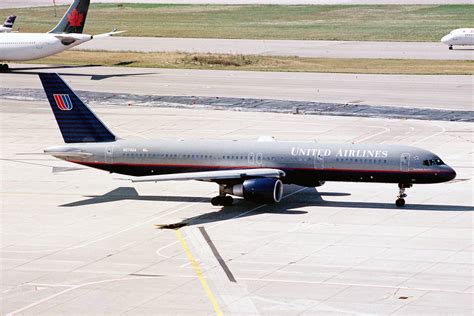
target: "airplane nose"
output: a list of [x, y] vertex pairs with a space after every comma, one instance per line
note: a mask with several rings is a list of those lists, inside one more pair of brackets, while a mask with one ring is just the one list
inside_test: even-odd
[[443, 37], [442, 36], [441, 42], [445, 44], [449, 44], [450, 38], [450, 37], [451, 36], [447, 35]]
[[456, 175], [456, 174], [455, 170], [450, 167], [449, 166], [449, 170], [447, 174], [447, 179], [448, 177], [447, 181], [449, 181], [455, 179]]
[[455, 170], [448, 166], [442, 166], [444, 167], [442, 171], [438, 174], [439, 176], [439, 182], [446, 182], [455, 179], [456, 175], [456, 174]]

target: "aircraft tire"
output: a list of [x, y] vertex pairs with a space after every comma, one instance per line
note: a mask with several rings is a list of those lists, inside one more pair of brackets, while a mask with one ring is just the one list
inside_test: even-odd
[[397, 199], [395, 204], [396, 204], [397, 207], [403, 207], [405, 204], [405, 200], [401, 198], [400, 198], [398, 199]]
[[233, 203], [233, 198], [230, 196], [226, 196], [224, 197], [223, 197], [222, 201], [222, 205], [225, 206], [231, 206]]
[[8, 72], [9, 70], [9, 65], [7, 64], [1, 64], [0, 68], [0, 72]]
[[220, 196], [216, 196], [218, 197], [215, 197], [211, 199], [211, 203], [213, 206], [217, 206], [221, 205], [220, 201], [221, 202]]

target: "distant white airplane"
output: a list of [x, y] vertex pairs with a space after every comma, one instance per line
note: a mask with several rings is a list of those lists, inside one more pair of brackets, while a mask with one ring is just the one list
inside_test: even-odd
[[474, 28], [460, 28], [452, 31], [441, 39], [441, 42], [447, 45], [449, 45], [449, 49], [452, 50], [453, 49], [453, 45], [457, 45], [461, 46], [466, 45], [474, 45]]
[[[0, 61], [25, 61], [37, 59], [53, 55], [59, 53], [96, 38], [111, 36], [123, 32], [115, 30], [111, 32], [93, 36], [94, 35], [82, 34], [90, 2], [90, 0], [75, 0], [69, 8], [61, 20], [54, 29], [47, 33], [0, 33]], [[8, 65], [3, 63], [0, 67], [0, 71], [8, 71]]]
[[7, 33], [12, 31], [13, 26], [16, 19], [16, 16], [14, 15], [12, 15], [7, 17], [3, 25], [4, 26], [0, 26], [0, 33]]

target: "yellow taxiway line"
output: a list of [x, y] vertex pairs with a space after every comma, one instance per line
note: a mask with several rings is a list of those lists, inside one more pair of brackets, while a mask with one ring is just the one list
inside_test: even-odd
[[215, 311], [218, 316], [223, 316], [223, 313], [218, 303], [216, 298], [212, 292], [205, 278], [199, 265], [193, 256], [180, 230], [176, 230], [176, 235], [181, 245], [185, 252], [187, 257], [199, 279], [200, 282], [208, 298], [212, 304]]

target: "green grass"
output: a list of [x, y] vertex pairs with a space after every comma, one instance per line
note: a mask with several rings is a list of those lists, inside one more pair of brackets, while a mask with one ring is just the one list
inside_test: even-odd
[[[461, 27], [472, 27], [474, 23], [474, 5], [326, 5], [304, 6], [248, 5], [170, 5], [148, 4], [92, 4], [88, 16], [85, 31], [94, 34], [108, 32], [114, 27], [128, 31], [125, 36], [191, 37], [212, 38], [284, 39], [323, 40], [364, 40], [387, 41], [436, 41], [453, 29]], [[56, 24], [66, 7], [62, 6], [58, 8], [58, 17], [54, 17], [53, 7], [17, 9], [0, 9], [0, 17], [15, 13], [18, 17], [15, 27], [20, 27], [22, 32], [46, 32]]]
[[242, 55], [214, 54], [166, 53], [109, 52], [97, 51], [67, 51], [60, 54], [32, 62], [47, 64], [93, 65], [110, 66], [122, 66], [160, 68], [191, 69], [235, 70], [252, 71], [314, 72], [392, 74], [459, 75], [474, 75], [474, 61], [419, 60], [369, 59], [346, 59], [312, 58]]

